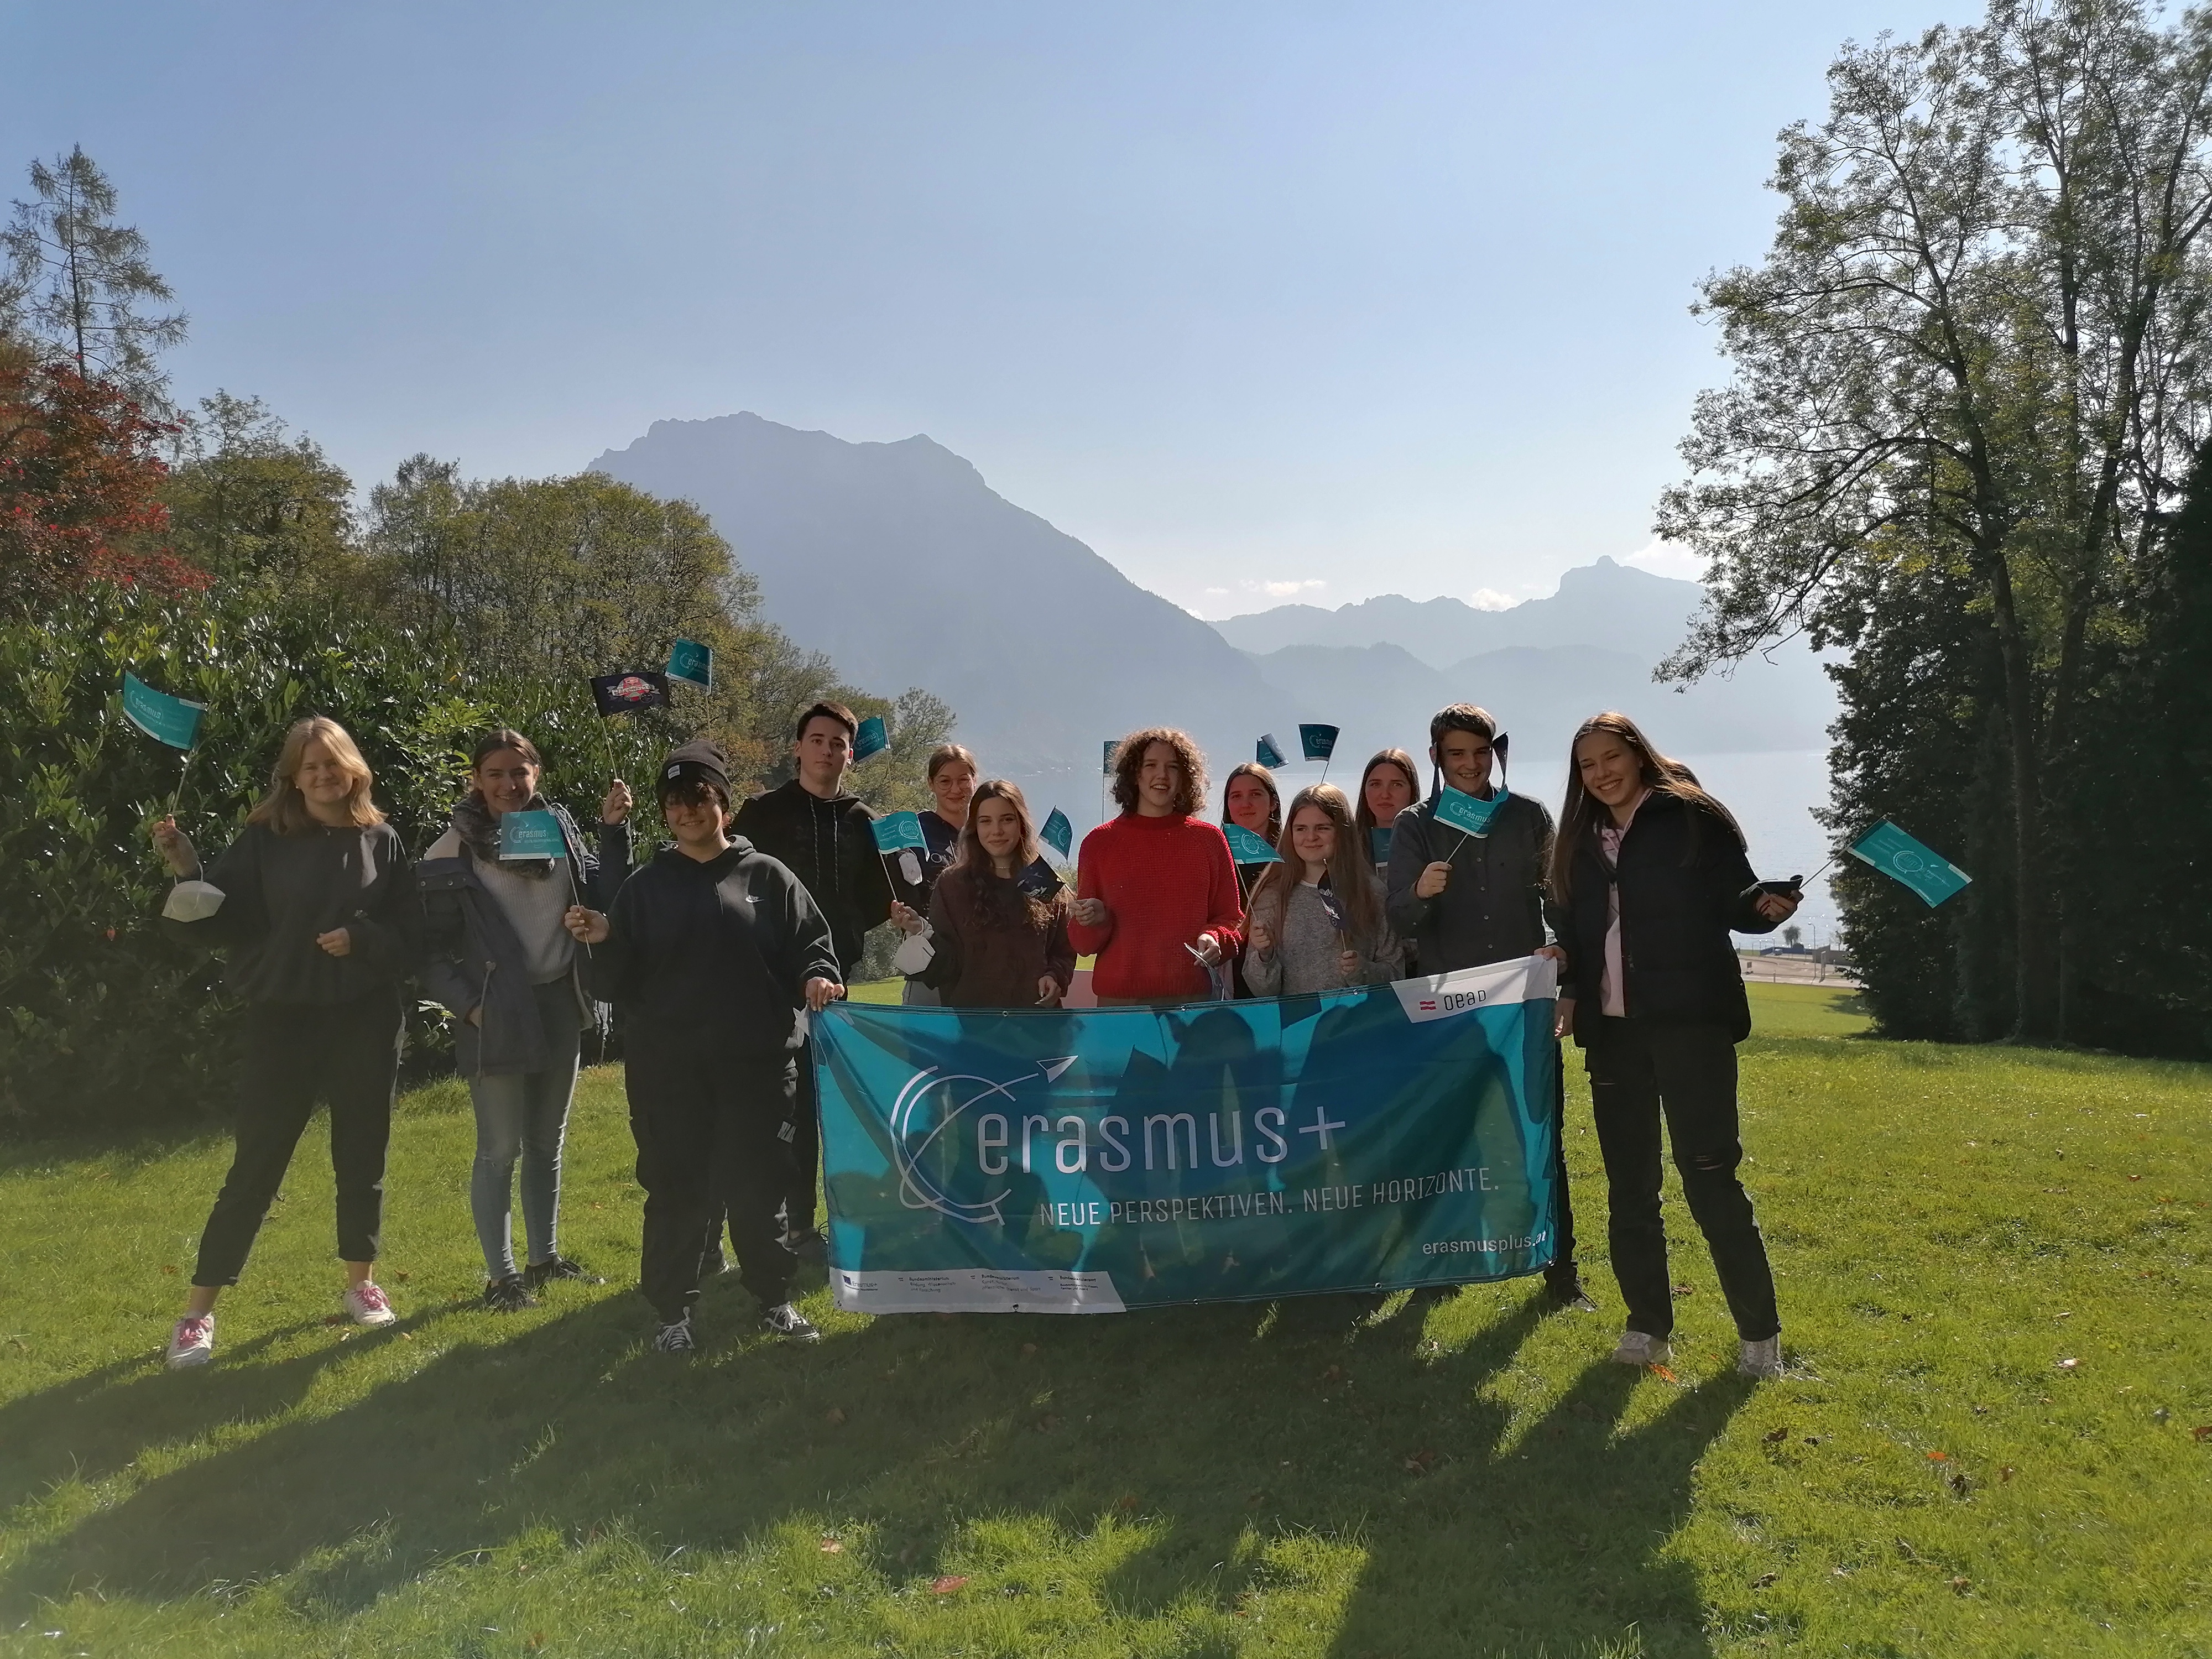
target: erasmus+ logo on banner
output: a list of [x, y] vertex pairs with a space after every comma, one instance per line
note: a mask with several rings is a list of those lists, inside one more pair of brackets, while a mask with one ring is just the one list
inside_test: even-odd
[[997, 1012], [833, 1004], [811, 1027], [823, 1121], [833, 1288], [840, 1306], [866, 1311], [1114, 1311], [1144, 1305], [1495, 1279], [1540, 1270], [1553, 1256], [1552, 964], [1529, 959], [1435, 978], [1303, 997], [1152, 1008]]

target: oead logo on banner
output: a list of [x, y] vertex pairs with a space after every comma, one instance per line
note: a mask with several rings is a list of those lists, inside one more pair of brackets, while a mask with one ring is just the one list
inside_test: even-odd
[[1490, 1006], [1555, 997], [1557, 994], [1557, 965], [1551, 958], [1531, 957], [1436, 976], [1397, 981], [1392, 987], [1409, 1022], [1417, 1024], [1449, 1018]]

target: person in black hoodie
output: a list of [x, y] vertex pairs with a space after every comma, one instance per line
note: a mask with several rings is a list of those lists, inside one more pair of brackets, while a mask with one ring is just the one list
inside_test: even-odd
[[[1472, 705], [1456, 704], [1438, 711], [1431, 722], [1430, 754], [1440, 790], [1427, 801], [1402, 809], [1395, 820], [1386, 875], [1388, 921], [1426, 976], [1539, 954], [1564, 955], [1547, 942], [1543, 902], [1554, 832], [1550, 813], [1533, 798], [1509, 793], [1480, 838], [1437, 820], [1441, 786], [1486, 800], [1504, 785], [1492, 783], [1494, 761], [1502, 776], [1505, 742], [1492, 714]], [[1555, 1142], [1556, 1242], [1553, 1263], [1545, 1271], [1547, 1296], [1554, 1308], [1595, 1312], [1579, 1279], [1575, 1226], [1565, 1153], [1565, 1097], [1562, 1066], [1552, 1100]], [[1390, 750], [1370, 762], [1370, 775], [1389, 759]]]
[[[867, 933], [889, 918], [895, 895], [870, 829], [875, 815], [859, 798], [844, 792], [843, 780], [851, 765], [858, 722], [849, 708], [824, 701], [808, 707], [797, 721], [793, 750], [797, 775], [784, 785], [746, 800], [737, 811], [733, 831], [786, 866], [806, 889], [830, 928], [841, 977], [848, 981], [863, 959]], [[792, 1182], [785, 1206], [787, 1242], [804, 1259], [820, 1261], [824, 1243], [815, 1225], [820, 1141], [810, 1066], [803, 1053], [799, 1062], [799, 1095]], [[904, 896], [908, 905], [921, 908], [927, 903], [918, 886]]]
[[163, 910], [168, 930], [200, 945], [228, 948], [229, 985], [246, 1002], [234, 1158], [201, 1239], [186, 1310], [175, 1324], [166, 1355], [173, 1369], [206, 1364], [213, 1353], [214, 1307], [221, 1289], [235, 1283], [318, 1099], [329, 1103], [339, 1254], [345, 1268], [344, 1308], [362, 1326], [390, 1325], [396, 1316], [372, 1272], [380, 1249], [383, 1180], [402, 1031], [401, 986], [418, 952], [419, 915], [414, 873], [398, 837], [371, 800], [372, 773], [349, 735], [337, 721], [319, 715], [297, 721], [287, 731], [266, 795], [250, 812], [245, 830], [204, 873], [191, 842], [167, 817], [153, 827], [155, 844], [179, 881]]
[[826, 918], [787, 866], [726, 830], [729, 799], [726, 758], [716, 744], [697, 741], [673, 750], [661, 769], [658, 790], [662, 813], [677, 842], [624, 883], [609, 915], [578, 905], [566, 915], [571, 933], [596, 950], [600, 983], [626, 1015], [626, 1085], [645, 1202], [641, 1285], [661, 1321], [655, 1347], [685, 1353], [695, 1346], [690, 1314], [698, 1295], [703, 1241], [726, 1213], [745, 1285], [763, 1304], [765, 1327], [782, 1337], [813, 1341], [819, 1333], [787, 1300], [794, 1260], [778, 1236], [775, 1212], [788, 1188], [803, 1007], [816, 1012], [845, 991]]
[[1774, 1281], [1751, 1202], [1741, 1184], [1735, 1044], [1750, 1032], [1749, 1008], [1730, 933], [1769, 933], [1794, 913], [1802, 896], [1787, 883], [1761, 883], [1753, 875], [1741, 829], [1685, 766], [1657, 752], [1627, 715], [1609, 712], [1584, 721], [1575, 737], [1561, 825], [1550, 866], [1553, 925], [1566, 954], [1558, 1022], [1585, 1049], [1595, 1124], [1609, 1182], [1612, 1262], [1627, 1307], [1627, 1327], [1613, 1358], [1630, 1365], [1666, 1363], [1674, 1312], [1661, 1212], [1662, 1113], [1689, 1207], [1705, 1238], [1740, 1337], [1739, 1371], [1770, 1378], [1782, 1370]]

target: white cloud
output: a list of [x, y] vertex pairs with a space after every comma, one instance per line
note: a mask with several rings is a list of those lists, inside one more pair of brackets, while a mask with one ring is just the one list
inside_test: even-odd
[[1684, 547], [1661, 540], [1657, 540], [1620, 562], [1661, 576], [1702, 581], [1705, 574], [1705, 561]]
[[1475, 610], [1489, 611], [1503, 611], [1512, 607], [1517, 602], [1510, 595], [1492, 588], [1485, 587], [1477, 590], [1468, 597], [1468, 602]]
[[1203, 589], [1204, 595], [1212, 596], [1225, 596], [1231, 590], [1225, 587], [1218, 586], [1208, 586]]
[[1293, 598], [1305, 592], [1325, 588], [1328, 584], [1325, 580], [1308, 579], [1302, 580], [1278, 581], [1255, 581], [1245, 579], [1241, 585], [1247, 591], [1263, 593], [1272, 598], [1283, 599]]

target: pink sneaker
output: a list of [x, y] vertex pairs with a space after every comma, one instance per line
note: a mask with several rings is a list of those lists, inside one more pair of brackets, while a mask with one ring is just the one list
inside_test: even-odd
[[206, 1364], [211, 1359], [215, 1319], [212, 1314], [182, 1316], [177, 1321], [166, 1351], [166, 1363], [169, 1369], [184, 1369]]
[[347, 1287], [343, 1298], [345, 1310], [356, 1324], [368, 1327], [382, 1327], [394, 1322], [396, 1316], [382, 1290], [372, 1281]]

